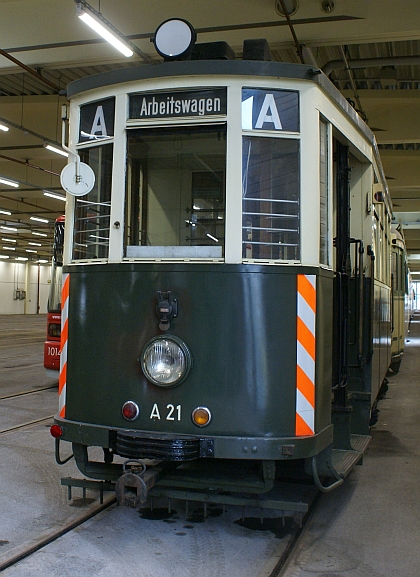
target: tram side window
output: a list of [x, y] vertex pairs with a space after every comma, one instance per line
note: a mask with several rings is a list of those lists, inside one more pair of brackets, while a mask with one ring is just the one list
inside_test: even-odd
[[392, 289], [395, 293], [397, 289], [398, 276], [397, 267], [397, 254], [395, 250], [393, 250], [391, 254], [391, 273]]
[[243, 162], [242, 167], [243, 201], [243, 258], [279, 260], [300, 260], [299, 209], [299, 141], [295, 139], [260, 137], [243, 137]]
[[128, 153], [125, 243], [127, 258], [222, 258], [224, 253], [225, 213], [226, 125], [196, 126], [131, 130], [128, 135]]
[[107, 258], [109, 249], [110, 214], [113, 144], [108, 144], [79, 151], [81, 159], [93, 169], [95, 174], [95, 184], [92, 190], [86, 195], [76, 199], [74, 227], [73, 260]]
[[380, 243], [379, 239], [380, 237], [380, 225], [379, 218], [375, 210], [374, 212], [373, 221], [373, 243], [375, 258], [375, 278], [380, 280], [381, 276], [381, 264]]

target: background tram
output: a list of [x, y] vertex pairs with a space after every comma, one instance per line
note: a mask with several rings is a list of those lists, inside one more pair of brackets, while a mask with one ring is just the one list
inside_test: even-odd
[[[190, 60], [147, 65], [86, 78], [71, 84], [67, 92], [71, 102], [69, 147], [95, 171], [93, 190], [83, 196], [68, 194], [63, 275], [63, 321], [59, 411], [52, 429], [59, 463], [61, 441], [71, 442], [78, 467], [88, 477], [118, 482], [123, 472], [121, 459], [140, 459], [154, 475], [150, 495], [192, 495], [195, 500], [215, 491], [221, 500], [227, 491], [235, 495], [267, 493], [298, 464], [297, 478], [309, 473], [322, 491], [338, 486], [361, 457], [368, 442], [370, 416], [391, 360], [390, 198], [373, 134], [325, 76], [314, 67], [262, 61], [267, 50], [244, 51], [245, 61], [235, 60], [224, 46], [224, 59], [210, 60], [208, 45], [196, 45]], [[92, 460], [88, 448], [103, 447], [103, 460]]]
[[60, 365], [61, 314], [61, 298], [64, 236], [64, 230], [65, 216], [61, 216], [56, 219], [54, 229], [53, 252], [51, 271], [51, 282], [47, 307], [47, 337], [44, 343], [44, 367], [49, 377], [57, 378]]

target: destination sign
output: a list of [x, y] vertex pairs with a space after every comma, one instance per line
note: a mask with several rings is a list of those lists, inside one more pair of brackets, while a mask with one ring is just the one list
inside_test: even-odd
[[79, 143], [107, 139], [112, 138], [114, 134], [115, 102], [115, 97], [84, 104], [80, 108]]
[[166, 118], [191, 117], [204, 117], [220, 115], [226, 115], [227, 111], [227, 103], [226, 88], [222, 89], [208, 89], [180, 92], [176, 91], [151, 93], [131, 94], [129, 97], [129, 119], [149, 119]]
[[299, 95], [298, 91], [286, 90], [258, 89], [244, 88], [242, 91], [242, 129], [247, 130], [291, 131], [294, 132], [299, 132]]

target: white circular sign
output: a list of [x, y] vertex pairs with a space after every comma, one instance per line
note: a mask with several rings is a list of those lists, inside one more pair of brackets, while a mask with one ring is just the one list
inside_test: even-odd
[[195, 39], [194, 36], [194, 31], [189, 23], [180, 19], [171, 19], [161, 24], [157, 30], [153, 41], [159, 54], [165, 57], [175, 58], [185, 53], [191, 46]]
[[60, 181], [62, 186], [65, 191], [74, 196], [82, 196], [88, 194], [92, 189], [95, 183], [95, 176], [94, 172], [90, 166], [80, 161], [79, 166], [79, 174], [76, 174], [76, 163], [70, 163], [65, 166], [61, 172]]

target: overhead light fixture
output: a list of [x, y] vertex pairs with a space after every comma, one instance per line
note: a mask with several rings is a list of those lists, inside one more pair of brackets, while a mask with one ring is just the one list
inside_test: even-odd
[[5, 246], [3, 246], [2, 249], [5, 250], [15, 251], [16, 249], [15, 247]]
[[[41, 247], [43, 245], [40, 243], [32, 242], [28, 242], [28, 245]], [[14, 242], [16, 242], [15, 240]]]
[[0, 259], [8, 259], [11, 257], [8, 255], [1, 255], [0, 253]]
[[37, 253], [37, 250], [29, 249], [25, 249], [26, 252], [31, 253]]
[[5, 184], [9, 186], [16, 187], [16, 188], [19, 187], [19, 183], [15, 181], [7, 179], [3, 177], [0, 177], [0, 183]]
[[76, 0], [76, 13], [78, 17], [119, 51], [126, 57], [131, 57], [136, 50], [136, 47], [106, 19], [97, 11], [85, 1]]
[[4, 242], [17, 243], [17, 240], [13, 239], [3, 238], [1, 240]]
[[8, 211], [1, 209], [0, 210], [0, 214], [2, 214], [10, 216], [12, 213]]
[[38, 236], [45, 237], [49, 236], [45, 233], [44, 233], [32, 231], [32, 234]]
[[61, 149], [50, 144], [44, 144], [45, 148], [50, 151], [63, 156], [68, 157], [68, 153], [62, 149]]
[[37, 264], [46, 264], [50, 261], [43, 259], [39, 259], [37, 262]]
[[0, 130], [5, 131], [5, 132], [9, 131], [9, 127], [6, 126], [2, 124], [0, 124]]
[[46, 223], [50, 222], [46, 219], [41, 218], [39, 217], [35, 217], [31, 216], [30, 219], [31, 220], [37, 221], [40, 222], [48, 224]]
[[66, 197], [62, 195], [57, 194], [45, 191], [44, 190], [44, 195], [48, 197], [50, 197], [59, 200], [66, 201]]
[[10, 232], [17, 232], [18, 230], [17, 228], [4, 226], [0, 226], [0, 229]]
[[20, 261], [27, 261], [30, 260], [26, 257], [17, 256], [15, 260]]

